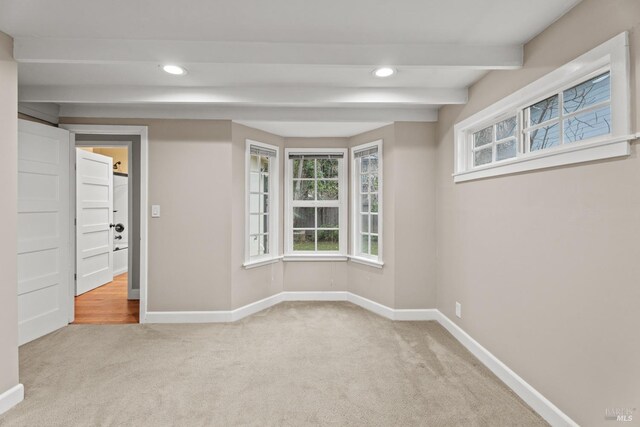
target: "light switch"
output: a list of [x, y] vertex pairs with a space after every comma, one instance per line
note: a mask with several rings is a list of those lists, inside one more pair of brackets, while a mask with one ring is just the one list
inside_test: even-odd
[[160, 216], [160, 205], [152, 205], [151, 208], [151, 214], [152, 218], [159, 218]]

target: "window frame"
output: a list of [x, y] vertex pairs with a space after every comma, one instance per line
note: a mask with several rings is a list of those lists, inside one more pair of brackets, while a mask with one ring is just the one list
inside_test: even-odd
[[[245, 203], [244, 207], [245, 217], [245, 261], [242, 267], [251, 268], [276, 262], [282, 258], [279, 252], [279, 247], [280, 233], [279, 229], [280, 185], [280, 147], [253, 140], [246, 139], [245, 144]], [[276, 151], [275, 157], [270, 157], [269, 164], [269, 190], [267, 194], [269, 195], [268, 228], [268, 240], [269, 252], [268, 254], [251, 257], [250, 252], [250, 242], [251, 234], [250, 230], [251, 214], [250, 210], [251, 182], [251, 146], [268, 150]]]
[[[284, 157], [285, 165], [284, 183], [285, 193], [284, 225], [285, 229], [284, 261], [346, 261], [348, 250], [348, 166], [347, 162], [348, 150], [344, 148], [286, 148]], [[302, 204], [315, 207], [330, 206], [334, 201], [293, 201], [293, 176], [291, 155], [312, 155], [314, 154], [322, 155], [333, 154], [343, 155], [338, 167], [338, 183], [339, 189], [337, 206], [340, 210], [339, 217], [339, 251], [293, 251], [293, 208]]]
[[[628, 33], [624, 32], [481, 111], [454, 125], [455, 152], [454, 161], [454, 183], [532, 170], [615, 157], [630, 155], [630, 141], [635, 138], [630, 129], [630, 86]], [[559, 95], [559, 110], [563, 109], [562, 97], [565, 90], [591, 79], [607, 71], [610, 73], [610, 97], [609, 101], [584, 108], [578, 112], [566, 113], [559, 111], [558, 118], [551, 119], [546, 123], [527, 128], [524, 121], [527, 108], [538, 102], [553, 96]], [[534, 128], [559, 123], [560, 141], [564, 140], [564, 120], [577, 114], [582, 114], [604, 105], [610, 105], [611, 123], [611, 133], [538, 150], [530, 150], [528, 136], [528, 132]], [[517, 116], [517, 153], [515, 157], [473, 167], [473, 133], [515, 115]], [[492, 160], [496, 158], [494, 149]]]
[[[350, 149], [351, 183], [351, 198], [350, 202], [351, 220], [351, 249], [349, 257], [351, 261], [368, 265], [379, 268], [383, 268], [383, 247], [384, 223], [383, 219], [384, 203], [383, 196], [384, 180], [383, 139], [355, 146]], [[378, 154], [378, 248], [378, 256], [360, 253], [361, 244], [360, 235], [361, 230], [360, 215], [360, 205], [361, 191], [357, 153], [376, 147]]]

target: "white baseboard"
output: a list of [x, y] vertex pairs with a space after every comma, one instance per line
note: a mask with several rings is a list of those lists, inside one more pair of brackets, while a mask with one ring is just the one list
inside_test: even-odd
[[575, 422], [523, 379], [469, 335], [440, 311], [436, 310], [438, 313], [437, 321], [449, 332], [468, 350], [524, 401], [549, 423], [553, 426], [577, 426], [579, 425]]
[[119, 270], [115, 270], [113, 271], [113, 275], [114, 277], [124, 273], [126, 273], [128, 272], [128, 268], [126, 267], [124, 268]]
[[7, 411], [19, 403], [23, 401], [24, 397], [24, 388], [22, 384], [18, 384], [11, 388], [0, 395], [0, 415]]
[[144, 323], [208, 323], [233, 322], [278, 304], [284, 301], [347, 301], [387, 318], [391, 320], [409, 321], [437, 320], [437, 309], [394, 309], [357, 295], [346, 291], [290, 292], [285, 291], [233, 310], [209, 311], [185, 311], [147, 312]]
[[439, 310], [435, 309], [394, 309], [394, 320], [399, 321], [438, 321], [440, 314]]
[[159, 312], [148, 312], [144, 323], [204, 323], [233, 322], [276, 305], [284, 301], [348, 301], [365, 309], [391, 320], [402, 321], [437, 321], [502, 381], [549, 423], [553, 426], [579, 426], [575, 422], [541, 394], [437, 309], [394, 309], [350, 292], [330, 292], [282, 292], [239, 308], [234, 310], [224, 311]]
[[395, 310], [391, 308], [376, 302], [349, 292], [348, 301], [361, 307], [388, 319], [393, 320], [395, 316], [394, 312]]
[[271, 307], [278, 304], [283, 301], [283, 297], [282, 292], [244, 306], [236, 309], [229, 312], [231, 316], [232, 321], [236, 321], [248, 316], [256, 313]]

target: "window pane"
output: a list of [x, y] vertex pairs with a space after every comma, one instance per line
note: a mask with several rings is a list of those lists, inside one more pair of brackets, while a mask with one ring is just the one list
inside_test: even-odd
[[315, 200], [315, 192], [314, 185], [315, 187], [315, 182], [311, 180], [293, 180], [293, 200]]
[[339, 207], [317, 207], [318, 221], [318, 228], [339, 228]]
[[338, 190], [338, 181], [332, 180], [334, 181], [317, 180], [318, 192], [318, 200], [338, 200], [339, 191]]
[[338, 178], [338, 159], [317, 159], [318, 174], [318, 178]]
[[483, 146], [492, 142], [493, 138], [493, 125], [474, 133], [474, 147], [478, 147]]
[[517, 145], [515, 139], [511, 139], [504, 142], [496, 145], [496, 159], [497, 161], [515, 157], [517, 152]]
[[318, 239], [317, 250], [320, 251], [339, 251], [339, 230], [317, 230]]
[[268, 232], [268, 215], [256, 214], [250, 214], [250, 234], [259, 234]]
[[369, 231], [369, 215], [361, 215], [361, 232], [368, 233]]
[[557, 123], [550, 126], [543, 127], [535, 130], [530, 133], [530, 150], [533, 151], [548, 148], [555, 146], [559, 144], [559, 126]]
[[484, 149], [474, 152], [474, 165], [477, 166], [490, 163], [492, 162], [492, 148], [490, 147], [485, 149]]
[[515, 132], [517, 123], [516, 116], [509, 118], [500, 122], [496, 124], [496, 140], [501, 140], [515, 135]]
[[250, 256], [258, 256], [259, 254], [260, 243], [258, 240], [258, 236], [250, 236], [249, 239], [249, 243], [250, 247], [249, 252], [250, 250]]
[[366, 195], [361, 195], [361, 212], [365, 213], [369, 211], [369, 195], [364, 194]]
[[553, 95], [555, 96], [550, 97], [531, 106], [527, 109], [529, 113], [529, 126], [531, 126], [542, 123], [554, 118], [558, 117], [559, 110], [558, 105], [558, 95]]
[[264, 255], [269, 253], [268, 242], [268, 236], [269, 235], [266, 234], [258, 236], [259, 255]]
[[256, 155], [251, 155], [250, 158], [250, 171], [256, 171], [256, 172], [260, 170], [259, 164], [260, 162], [260, 156]]
[[304, 231], [293, 231], [293, 251], [315, 251], [315, 231], [311, 230]]
[[607, 106], [594, 111], [579, 114], [566, 120], [564, 124], [565, 142], [574, 142], [608, 134], [611, 132], [611, 127], [610, 106]]
[[315, 163], [314, 159], [294, 159], [293, 162], [292, 174], [294, 178], [315, 178]]
[[267, 174], [261, 174], [261, 186], [260, 191], [263, 192], [269, 192], [269, 175]]
[[253, 192], [259, 192], [260, 190], [260, 174], [258, 173], [251, 172], [250, 175], [250, 191]]
[[369, 192], [369, 175], [365, 174], [361, 174], [360, 176], [361, 192], [364, 193], [365, 193]]
[[371, 218], [371, 233], [373, 233], [377, 234], [378, 232], [378, 215], [372, 215]]
[[367, 234], [362, 234], [361, 237], [361, 252], [365, 254], [369, 254], [369, 235]]
[[370, 175], [370, 184], [369, 189], [370, 187], [370, 192], [377, 192], [378, 190], [378, 175], [376, 174], [374, 175]]
[[568, 89], [563, 92], [563, 107], [565, 112], [570, 113], [598, 103], [606, 101], [610, 99], [610, 74], [608, 72], [591, 79], [572, 88]]
[[378, 158], [377, 154], [374, 154], [370, 156], [369, 172], [374, 173], [376, 173], [378, 170]]
[[293, 207], [293, 228], [315, 228], [315, 208], [311, 207]]
[[268, 173], [269, 171], [269, 157], [260, 157], [260, 170], [263, 172]]
[[361, 163], [361, 168], [360, 172], [363, 173], [367, 173], [369, 170], [369, 158], [367, 157], [363, 157], [360, 159]]
[[376, 212], [377, 214], [379, 206], [378, 205], [378, 195], [376, 194], [372, 194], [370, 195], [371, 201], [371, 212]]
[[251, 194], [250, 197], [250, 213], [268, 213], [268, 201], [269, 195]]
[[378, 240], [379, 240], [378, 236], [371, 236], [371, 255], [378, 255]]

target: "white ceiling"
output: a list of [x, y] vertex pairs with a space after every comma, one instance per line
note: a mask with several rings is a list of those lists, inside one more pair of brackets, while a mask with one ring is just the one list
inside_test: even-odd
[[[278, 129], [280, 133], [327, 133], [308, 122], [343, 123], [334, 133], [345, 134], [367, 122], [373, 127], [396, 119], [435, 120], [434, 111], [442, 105], [466, 102], [467, 88], [491, 69], [513, 69], [522, 66], [522, 45], [577, 4], [579, 0], [331, 0], [193, 0], [186, 2], [162, 0], [121, 0], [99, 1], [75, 0], [0, 0], [0, 30], [15, 37], [14, 55], [19, 62], [20, 101], [61, 104], [61, 113], [92, 116], [122, 106], [131, 113], [166, 116], [205, 116], [247, 120], [266, 129]], [[162, 63], [177, 63], [189, 69], [187, 76], [170, 76], [158, 68]], [[389, 79], [377, 79], [370, 73], [378, 65], [396, 66], [398, 73]], [[355, 123], [349, 131], [343, 124], [348, 121]]]
[[98, 1], [76, 0], [1, 0], [0, 5], [0, 28], [15, 37], [94, 38], [165, 40], [330, 43], [453, 43], [487, 45], [523, 44], [575, 4], [575, 0], [336, 0], [311, 1], [307, 0], [194, 0], [186, 1], [164, 0], [120, 0]]

